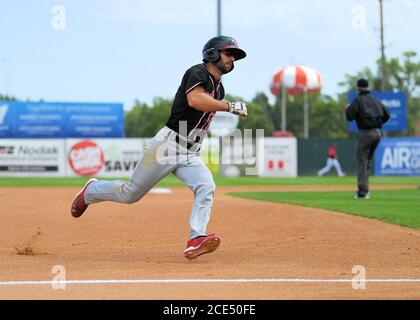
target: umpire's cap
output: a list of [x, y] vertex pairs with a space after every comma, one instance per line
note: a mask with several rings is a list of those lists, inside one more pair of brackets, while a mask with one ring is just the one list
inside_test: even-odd
[[219, 50], [226, 49], [232, 53], [236, 60], [242, 59], [246, 57], [245, 51], [239, 48], [238, 43], [233, 37], [225, 36], [218, 36], [210, 39], [204, 46], [202, 51], [203, 61], [206, 62], [216, 62], [220, 59], [220, 55]]
[[368, 80], [367, 80], [363, 78], [362, 78], [357, 81], [357, 88], [360, 90], [367, 90], [369, 86]]

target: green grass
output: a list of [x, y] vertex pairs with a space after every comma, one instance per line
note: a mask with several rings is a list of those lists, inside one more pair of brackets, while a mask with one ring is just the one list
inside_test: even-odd
[[237, 193], [229, 193], [232, 195], [244, 198], [293, 204], [309, 207], [320, 208], [376, 219], [391, 223], [416, 229], [420, 229], [420, 189], [403, 190], [375, 190], [372, 194], [370, 199], [353, 199], [354, 193], [348, 191], [310, 192], [306, 191], [302, 192], [259, 192]]
[[[351, 176], [347, 177], [309, 177], [287, 178], [262, 178], [253, 176], [234, 178], [228, 178], [215, 176], [214, 179], [217, 186], [281, 186], [328, 185], [351, 185], [356, 186], [356, 178]], [[4, 177], [0, 179], [0, 187], [51, 187], [58, 186], [63, 187], [81, 186], [89, 178], [12, 178]], [[396, 184], [405, 184], [420, 185], [420, 177], [370, 177], [370, 183], [375, 185]], [[183, 186], [183, 183], [174, 176], [170, 175], [162, 180], [157, 186], [164, 187]], [[125, 178], [121, 180], [129, 180]]]

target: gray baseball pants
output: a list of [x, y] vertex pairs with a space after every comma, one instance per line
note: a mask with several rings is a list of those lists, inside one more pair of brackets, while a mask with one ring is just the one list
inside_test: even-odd
[[201, 145], [195, 144], [188, 150], [186, 145], [176, 142], [176, 132], [164, 126], [150, 142], [142, 157], [138, 163], [129, 181], [121, 181], [119, 180], [107, 181], [102, 180], [91, 183], [85, 191], [85, 201], [88, 205], [104, 201], [111, 201], [129, 204], [139, 201], [152, 187], [168, 174], [172, 173], [187, 185], [194, 192], [194, 201], [192, 211], [189, 222], [190, 224], [190, 239], [202, 235], [206, 235], [206, 230], [210, 217], [215, 190], [215, 184], [211, 173], [200, 157], [198, 152]]
[[358, 161], [358, 194], [361, 196], [365, 196], [369, 191], [369, 177], [371, 166], [371, 162], [375, 151], [380, 141], [381, 134], [379, 129], [371, 129], [367, 130], [363, 129], [359, 130], [358, 137], [357, 157]]

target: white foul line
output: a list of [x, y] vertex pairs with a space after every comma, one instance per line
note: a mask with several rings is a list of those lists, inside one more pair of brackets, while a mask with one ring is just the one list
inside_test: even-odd
[[156, 284], [169, 283], [259, 283], [257, 282], [275, 283], [348, 283], [356, 281], [359, 282], [396, 283], [420, 283], [420, 279], [358, 279], [303, 279], [295, 278], [297, 279], [289, 278], [269, 278], [265, 279], [155, 279], [121, 280], [67, 280], [45, 281], [1, 281], [0, 286], [13, 286], [36, 285], [78, 284], [143, 284], [152, 283]]

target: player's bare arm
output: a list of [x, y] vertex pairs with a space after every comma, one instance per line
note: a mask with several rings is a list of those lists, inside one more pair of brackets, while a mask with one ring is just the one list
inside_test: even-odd
[[189, 106], [201, 111], [206, 112], [225, 111], [229, 111], [228, 102], [224, 101], [217, 100], [215, 99], [205, 92], [204, 87], [198, 86], [188, 93], [187, 98]]
[[247, 116], [247, 108], [245, 102], [232, 102], [222, 101], [215, 99], [206, 93], [203, 87], [198, 86], [188, 93], [187, 98], [189, 106], [201, 111], [206, 112], [212, 112], [223, 111], [230, 112], [236, 115], [239, 115], [243, 117]]

